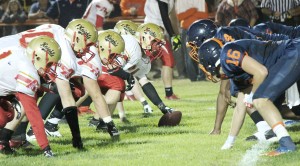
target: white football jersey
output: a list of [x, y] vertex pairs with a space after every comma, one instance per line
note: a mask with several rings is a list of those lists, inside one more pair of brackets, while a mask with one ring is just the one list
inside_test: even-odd
[[36, 92], [40, 85], [40, 78], [34, 66], [30, 60], [26, 57], [25, 50], [21, 47], [16, 46], [12, 47], [8, 47], [0, 50], [0, 96], [5, 96], [13, 94], [17, 92], [20, 92], [28, 95], [34, 97]]
[[151, 63], [149, 58], [147, 57], [142, 57], [142, 51], [140, 46], [136, 39], [131, 35], [122, 35], [123, 40], [124, 38], [125, 46], [125, 55], [127, 55], [129, 60], [128, 61], [126, 65], [122, 68], [126, 71], [133, 66], [136, 65], [134, 70], [133, 75], [139, 78], [145, 77], [150, 71], [151, 67]]
[[[81, 65], [84, 63], [77, 63], [77, 59], [74, 53], [68, 40], [66, 40], [65, 33], [65, 29], [62, 27], [58, 25], [54, 24], [45, 24], [32, 29], [21, 32], [17, 34], [1, 38], [0, 39], [0, 49], [3, 48], [12, 46], [17, 45], [20, 47], [26, 48], [27, 44], [33, 39], [38, 36], [42, 36], [43, 35], [48, 36], [55, 39], [60, 46], [61, 48], [62, 56], [56, 71], [57, 73], [57, 77], [64, 80], [68, 80], [73, 76], [77, 75], [78, 76], [82, 76], [82, 74]], [[96, 59], [98, 58], [94, 58], [90, 61], [95, 61], [94, 63], [98, 64], [97, 68], [101, 69], [100, 60]], [[99, 51], [94, 51], [95, 57], [99, 57], [98, 52]], [[90, 77], [91, 77], [92, 73], [95, 73], [92, 69], [90, 74], [84, 73]], [[96, 77], [100, 73], [97, 73]]]
[[[146, 0], [145, 6], [144, 8], [145, 16], [146, 14], [144, 21], [146, 23], [153, 23], [158, 25], [164, 28], [165, 29], [161, 16], [157, 0]], [[159, 0], [168, 4], [168, 12], [170, 13], [174, 6], [174, 0]]]
[[104, 18], [110, 15], [110, 14], [114, 8], [112, 4], [106, 0], [93, 0], [89, 5], [86, 10], [83, 16], [83, 18], [89, 21], [96, 26], [96, 28], [102, 27], [101, 23], [103, 23]]

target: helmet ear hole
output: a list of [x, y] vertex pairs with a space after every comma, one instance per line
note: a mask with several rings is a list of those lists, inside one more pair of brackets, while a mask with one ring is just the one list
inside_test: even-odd
[[[37, 57], [36, 60], [39, 61], [42, 59], [39, 57]], [[37, 56], [37, 55], [36, 54], [36, 56]]]

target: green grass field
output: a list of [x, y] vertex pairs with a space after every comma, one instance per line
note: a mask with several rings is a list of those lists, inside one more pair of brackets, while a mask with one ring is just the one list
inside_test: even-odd
[[[187, 80], [174, 80], [174, 92], [180, 96], [181, 101], [164, 101], [167, 105], [181, 111], [183, 115], [180, 126], [165, 128], [158, 128], [157, 123], [162, 114], [153, 104], [152, 107], [155, 111], [151, 117], [145, 118], [142, 115], [143, 111], [140, 102], [125, 101], [124, 105], [127, 112], [127, 117], [132, 124], [121, 124], [117, 116], [114, 116], [114, 120], [121, 133], [121, 140], [118, 142], [113, 142], [107, 133], [95, 132], [95, 128], [88, 127], [88, 119], [89, 115], [80, 116], [80, 123], [83, 142], [86, 150], [80, 152], [72, 147], [70, 133], [67, 124], [60, 124], [60, 130], [63, 136], [62, 138], [49, 138], [52, 149], [56, 156], [53, 158], [46, 159], [42, 154], [38, 147], [30, 151], [18, 150], [18, 154], [14, 156], [8, 156], [0, 155], [0, 165], [5, 166], [28, 166], [35, 165], [42, 166], [47, 165], [51, 166], [55, 165], [59, 166], [64, 165], [130, 165], [152, 165], [173, 165], [183, 166], [187, 165], [214, 166], [256, 165], [261, 166], [293, 166], [299, 165], [299, 150], [296, 152], [276, 157], [257, 156], [257, 162], [253, 162], [243, 159], [246, 153], [251, 154], [250, 149], [258, 143], [243, 141], [246, 137], [254, 133], [256, 129], [249, 117], [246, 117], [244, 125], [236, 141], [234, 148], [230, 150], [221, 151], [220, 149], [227, 137], [229, 131], [233, 109], [229, 109], [223, 125], [221, 135], [216, 135], [212, 136], [208, 134], [213, 127], [215, 115], [215, 105], [219, 84], [215, 84], [208, 82], [191, 82]], [[299, 149], [299, 125], [289, 129], [292, 138], [296, 143]], [[159, 93], [162, 98], [164, 97], [164, 91], [161, 80], [153, 82]], [[270, 146], [269, 150], [275, 148], [279, 145], [275, 143]]]

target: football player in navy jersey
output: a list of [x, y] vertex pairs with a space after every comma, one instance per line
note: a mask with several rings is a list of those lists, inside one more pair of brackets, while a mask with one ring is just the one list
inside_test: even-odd
[[278, 34], [282, 34], [286, 35], [291, 39], [300, 37], [300, 26], [296, 26], [296, 27], [284, 25], [279, 23], [269, 22], [264, 22], [266, 23], [261, 23], [254, 26], [253, 29], [257, 31], [271, 34], [275, 33]]
[[[239, 39], [250, 39], [273, 40], [279, 40], [288, 39], [288, 37], [284, 35], [269, 35], [249, 28], [249, 26], [245, 26], [245, 24], [241, 24], [237, 22], [233, 24], [229, 27], [221, 27], [217, 28], [213, 21], [204, 19], [194, 22], [190, 27], [188, 31], [188, 39], [192, 50], [190, 53], [191, 58], [199, 62], [198, 57], [198, 49], [204, 40], [214, 36], [220, 39], [225, 42], [230, 42]], [[221, 127], [229, 104], [232, 104], [229, 91], [230, 85], [229, 80], [222, 80], [220, 85], [220, 89], [217, 100], [217, 110], [214, 128], [210, 134], [221, 134]], [[266, 140], [276, 136], [269, 132], [270, 128], [259, 114], [257, 111], [253, 110], [248, 112], [248, 113], [258, 128], [258, 132], [251, 136], [245, 140], [261, 139]], [[238, 127], [230, 133], [236, 136], [239, 130]], [[234, 141], [235, 137], [231, 137], [232, 141]], [[234, 90], [234, 87], [230, 88]], [[231, 142], [229, 145], [232, 146]], [[235, 118], [232, 119], [235, 120]]]
[[270, 156], [276, 156], [285, 153], [295, 151], [296, 147], [288, 133], [285, 127], [280, 113], [278, 109], [274, 104], [274, 101], [280, 97], [291, 85], [297, 81], [300, 75], [300, 66], [298, 63], [300, 56], [300, 39], [280, 41], [264, 41], [244, 39], [228, 43], [223, 48], [223, 44], [219, 39], [213, 38], [204, 42], [199, 49], [199, 56], [200, 62], [210, 74], [212, 78], [233, 79], [233, 80], [240, 79], [240, 76], [246, 73], [252, 76], [252, 86], [251, 93], [245, 95], [244, 101], [247, 107], [255, 107], [272, 128], [279, 140], [279, 147], [274, 151], [267, 153]]

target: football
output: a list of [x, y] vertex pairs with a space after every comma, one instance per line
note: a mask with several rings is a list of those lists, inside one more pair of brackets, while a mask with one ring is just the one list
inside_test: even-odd
[[175, 126], [179, 125], [182, 117], [182, 113], [179, 111], [174, 111], [171, 113], [167, 113], [162, 116], [159, 121], [158, 126], [158, 127], [171, 126]]

